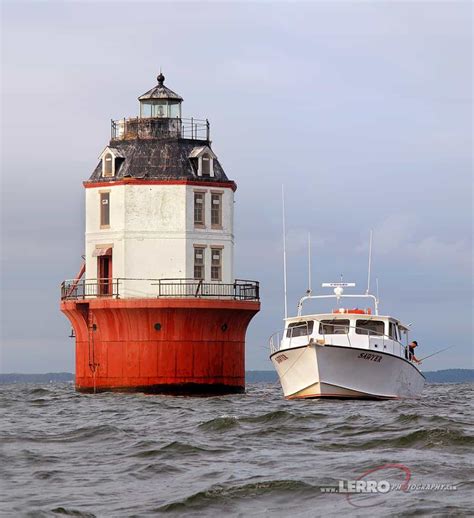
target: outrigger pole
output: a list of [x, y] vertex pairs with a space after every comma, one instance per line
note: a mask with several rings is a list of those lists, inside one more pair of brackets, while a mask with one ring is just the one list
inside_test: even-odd
[[310, 296], [312, 292], [312, 286], [311, 257], [311, 236], [309, 231], [308, 233], [308, 288], [307, 292]]
[[284, 190], [284, 186], [282, 183], [282, 220], [283, 242], [283, 270], [284, 292], [284, 315], [286, 320], [288, 315], [287, 306], [287, 272], [286, 249], [286, 233], [285, 210], [285, 201]]
[[370, 230], [369, 249], [368, 268], [368, 272], [367, 287], [366, 294], [369, 294], [370, 290], [371, 271], [372, 253], [373, 230]]

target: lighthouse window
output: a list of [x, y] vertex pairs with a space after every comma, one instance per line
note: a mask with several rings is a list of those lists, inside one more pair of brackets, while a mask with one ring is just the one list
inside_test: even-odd
[[114, 175], [114, 159], [112, 153], [108, 153], [104, 156], [103, 161], [103, 176], [106, 177], [110, 177]]
[[222, 224], [222, 194], [211, 194], [211, 226], [215, 228], [221, 228]]
[[200, 226], [204, 226], [205, 222], [205, 193], [194, 192], [194, 224]]
[[101, 192], [100, 195], [100, 224], [101, 228], [109, 227], [110, 223], [110, 192]]
[[205, 267], [204, 257], [205, 249], [200, 247], [194, 247], [194, 279], [204, 279], [204, 265]]
[[212, 258], [211, 263], [211, 280], [216, 281], [221, 281], [221, 272], [222, 268], [221, 266], [222, 250], [217, 248], [211, 248], [211, 255]]
[[384, 335], [384, 321], [368, 320], [356, 320], [356, 334], [376, 336], [380, 336]]

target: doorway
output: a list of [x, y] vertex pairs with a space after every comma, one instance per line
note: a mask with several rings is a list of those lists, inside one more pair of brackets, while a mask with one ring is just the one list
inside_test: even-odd
[[108, 296], [112, 295], [112, 255], [103, 255], [98, 257], [98, 296]]

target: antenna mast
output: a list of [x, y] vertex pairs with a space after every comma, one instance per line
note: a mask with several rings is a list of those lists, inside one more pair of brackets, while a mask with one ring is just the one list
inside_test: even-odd
[[310, 296], [312, 292], [312, 286], [311, 257], [311, 236], [309, 231], [308, 233], [308, 288], [307, 292]]
[[287, 306], [287, 272], [286, 249], [286, 233], [285, 210], [285, 203], [284, 186], [282, 183], [282, 220], [283, 242], [283, 270], [284, 292], [284, 315], [286, 320], [288, 315]]
[[372, 253], [372, 248], [373, 230], [370, 230], [369, 251], [368, 266], [368, 270], [367, 287], [366, 294], [368, 294], [370, 290], [371, 271]]

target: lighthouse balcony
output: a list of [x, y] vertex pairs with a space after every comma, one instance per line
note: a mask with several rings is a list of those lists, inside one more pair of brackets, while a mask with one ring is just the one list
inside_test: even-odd
[[177, 117], [175, 118], [151, 117], [136, 117], [134, 118], [125, 118], [111, 121], [111, 140], [158, 139], [184, 139], [210, 142], [210, 125], [208, 120], [203, 120], [191, 118], [187, 119]]
[[259, 301], [259, 285], [258, 281], [236, 280], [232, 283], [209, 282], [193, 279], [144, 279], [114, 278], [112, 279], [96, 279], [64, 280], [61, 285], [61, 300], [78, 300], [104, 297], [121, 299], [132, 298], [199, 298], [250, 301]]

